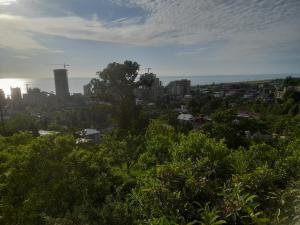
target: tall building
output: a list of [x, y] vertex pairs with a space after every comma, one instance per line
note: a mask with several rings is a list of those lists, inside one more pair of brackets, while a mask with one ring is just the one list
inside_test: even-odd
[[84, 96], [89, 97], [93, 96], [92, 95], [92, 86], [90, 83], [86, 85], [84, 85], [83, 89], [84, 87]]
[[150, 101], [157, 101], [158, 97], [163, 94], [163, 88], [162, 83], [153, 73], [154, 78], [152, 83], [151, 86], [143, 85], [139, 86], [136, 90], [135, 88], [135, 95], [139, 100]]
[[67, 69], [56, 69], [54, 70], [55, 86], [56, 96], [61, 97], [66, 97], [70, 95], [69, 91], [68, 80]]
[[191, 81], [186, 79], [181, 79], [183, 80], [178, 80], [170, 82], [167, 86], [167, 89], [170, 95], [181, 97], [183, 97], [185, 95], [189, 95], [190, 93], [191, 85]]
[[20, 101], [22, 98], [21, 93], [21, 89], [17, 87], [18, 88], [11, 88], [11, 100], [16, 101]]
[[6, 104], [6, 100], [4, 91], [1, 89], [0, 90], [0, 122], [4, 122], [4, 108]]
[[5, 101], [6, 99], [5, 94], [3, 90], [4, 89], [0, 89], [0, 106], [1, 104], [1, 103]]
[[163, 89], [162, 82], [158, 79], [160, 78], [155, 77], [155, 78], [151, 87], [151, 89], [150, 100], [155, 101], [157, 100], [159, 96], [163, 93]]

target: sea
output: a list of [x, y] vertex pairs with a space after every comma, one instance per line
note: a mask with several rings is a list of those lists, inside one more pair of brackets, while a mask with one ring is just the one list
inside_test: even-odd
[[[260, 75], [220, 75], [198, 76], [157, 76], [162, 81], [163, 85], [167, 85], [171, 81], [183, 79], [187, 79], [191, 80], [191, 85], [198, 85], [226, 83], [239, 82], [251, 81], [264, 80], [268, 80], [284, 78], [288, 76], [296, 77], [300, 77], [300, 74], [265, 74]], [[0, 78], [0, 89], [3, 89], [6, 95], [10, 95], [10, 87], [20, 87], [22, 92], [22, 93], [26, 93], [26, 88], [38, 88], [43, 91], [50, 92], [54, 93], [55, 89], [54, 78], [49, 78], [30, 79], [20, 78]], [[79, 78], [69, 77], [69, 88], [71, 94], [76, 93], [83, 93], [83, 86], [89, 83], [91, 79], [97, 77], [85, 77]]]

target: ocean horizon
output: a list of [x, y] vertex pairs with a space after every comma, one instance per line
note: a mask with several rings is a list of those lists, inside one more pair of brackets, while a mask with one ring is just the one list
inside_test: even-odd
[[[200, 85], [227, 83], [238, 82], [257, 81], [262, 80], [283, 79], [288, 76], [300, 77], [300, 74], [286, 74], [278, 74], [244, 75], [215, 75], [193, 76], [156, 76], [161, 80], [163, 85], [167, 85], [171, 81], [183, 79], [187, 79], [191, 80], [191, 86]], [[26, 85], [30, 88], [38, 88], [42, 91], [49, 92], [54, 92], [55, 90], [54, 78], [46, 77], [48, 78], [16, 78], [12, 79], [0, 78], [0, 89], [3, 89], [7, 96], [10, 94], [10, 87], [20, 87], [22, 92], [22, 93], [26, 93]], [[83, 86], [89, 83], [92, 79], [98, 77], [69, 77], [69, 88], [71, 94], [78, 93], [83, 93]]]

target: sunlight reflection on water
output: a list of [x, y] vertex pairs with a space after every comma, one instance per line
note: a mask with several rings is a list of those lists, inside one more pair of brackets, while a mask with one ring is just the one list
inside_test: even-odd
[[26, 93], [26, 84], [28, 84], [30, 80], [24, 79], [19, 79], [16, 78], [12, 79], [0, 79], [0, 89], [2, 89], [7, 97], [8, 96], [12, 93], [11, 92], [10, 88], [14, 88], [18, 87], [21, 88], [21, 92], [24, 93]]
[[[42, 91], [53, 93], [54, 93], [55, 89], [54, 79], [52, 78], [42, 78], [38, 79], [22, 78], [16, 78], [12, 79], [4, 78], [0, 78], [0, 89], [4, 90], [6, 96], [10, 96], [11, 92], [10, 88], [12, 87], [13, 88], [17, 87], [21, 88], [21, 90], [22, 94], [26, 93], [26, 85], [28, 85], [28, 88], [38, 88]], [[90, 82], [91, 78], [69, 78], [69, 83], [70, 93], [83, 93], [83, 86]]]

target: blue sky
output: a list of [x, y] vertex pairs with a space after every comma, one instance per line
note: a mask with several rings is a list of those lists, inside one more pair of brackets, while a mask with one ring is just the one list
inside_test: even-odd
[[300, 0], [172, 0], [17, 0], [0, 0], [0, 78], [8, 78], [21, 77], [28, 78], [52, 76], [53, 64], [64, 63], [70, 64], [70, 77], [93, 77], [96, 71], [103, 69], [107, 64], [114, 61], [121, 62], [127, 59], [136, 61], [141, 64], [141, 68], [152, 67], [154, 72], [161, 76], [219, 75], [226, 74], [255, 74], [300, 73]]

